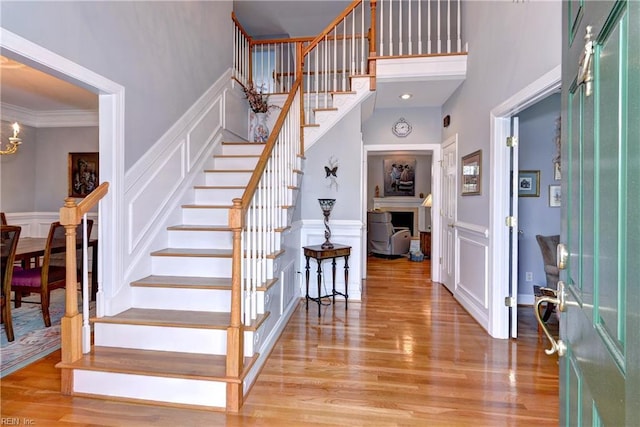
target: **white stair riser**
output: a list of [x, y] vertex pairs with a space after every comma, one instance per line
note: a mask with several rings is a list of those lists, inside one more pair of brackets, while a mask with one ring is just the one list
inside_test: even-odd
[[228, 170], [250, 170], [254, 169], [257, 164], [259, 157], [216, 157], [214, 160], [214, 165], [215, 169]]
[[195, 311], [230, 312], [230, 290], [204, 289], [170, 288], [132, 287], [133, 301], [133, 307], [147, 309], [184, 310]]
[[195, 202], [198, 204], [223, 204], [227, 205], [231, 204], [234, 198], [240, 198], [244, 192], [244, 188], [233, 188], [229, 189], [213, 188], [197, 188], [195, 191]]
[[95, 371], [74, 370], [73, 392], [107, 396], [114, 396], [135, 399], [164, 402], [176, 404], [205, 406], [224, 409], [226, 405], [226, 383], [219, 381], [211, 381], [152, 376]]
[[199, 257], [183, 257], [161, 256], [152, 256], [152, 274], [157, 275], [165, 275], [169, 276], [174, 275], [192, 277], [214, 277], [231, 278], [231, 258]]
[[205, 185], [216, 186], [225, 186], [229, 185], [240, 186], [246, 186], [250, 179], [252, 172], [207, 172], [205, 175]]
[[185, 225], [228, 225], [229, 219], [228, 213], [230, 209], [216, 208], [182, 208], [182, 223]]
[[176, 248], [180, 248], [209, 249], [213, 248], [220, 249], [232, 249], [232, 231], [209, 231], [187, 230], [169, 230], [169, 247]]
[[167, 351], [221, 355], [226, 354], [226, 330], [215, 329], [187, 328], [159, 326], [103, 323], [97, 322], [94, 325], [95, 346], [115, 347], [148, 350]]
[[261, 155], [264, 150], [265, 144], [259, 144], [223, 144], [222, 149], [223, 155]]

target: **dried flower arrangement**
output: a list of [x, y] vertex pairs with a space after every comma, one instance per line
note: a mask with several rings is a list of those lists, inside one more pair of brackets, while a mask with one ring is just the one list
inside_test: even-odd
[[262, 88], [258, 89], [258, 88], [254, 86], [253, 82], [249, 82], [247, 86], [242, 85], [243, 91], [252, 111], [256, 113], [267, 113], [271, 109], [279, 107], [275, 105], [269, 105], [268, 102], [269, 95], [263, 93]]

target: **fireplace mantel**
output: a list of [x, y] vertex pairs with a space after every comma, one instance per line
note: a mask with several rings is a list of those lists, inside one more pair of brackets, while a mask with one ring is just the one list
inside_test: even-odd
[[425, 209], [421, 209], [422, 205], [423, 199], [418, 197], [386, 197], [382, 198], [373, 198], [373, 209], [384, 211], [399, 212], [414, 212], [414, 237], [419, 236], [419, 231], [425, 229]]

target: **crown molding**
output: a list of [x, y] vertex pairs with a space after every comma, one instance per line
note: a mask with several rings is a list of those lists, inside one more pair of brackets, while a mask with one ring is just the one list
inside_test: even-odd
[[72, 127], [98, 127], [98, 110], [60, 110], [36, 111], [5, 103], [1, 103], [2, 120], [7, 121], [16, 121], [24, 125], [39, 128]]

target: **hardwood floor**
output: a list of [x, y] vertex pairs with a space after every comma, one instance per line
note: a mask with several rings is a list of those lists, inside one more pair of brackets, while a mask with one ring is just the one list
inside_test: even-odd
[[518, 340], [498, 340], [490, 338], [456, 301], [444, 287], [429, 280], [429, 262], [411, 262], [404, 258], [393, 260], [370, 258], [369, 277], [363, 284], [363, 299], [361, 303], [350, 301], [348, 312], [344, 311], [344, 302], [322, 307], [322, 318], [318, 319], [315, 305], [307, 314], [301, 302], [238, 415], [227, 415], [223, 413], [60, 396], [60, 372], [52, 366], [61, 358], [58, 352], [1, 380], [2, 418], [18, 418], [39, 426], [209, 426], [449, 426], [558, 425], [558, 358], [543, 354], [548, 344], [539, 337], [531, 307], [519, 307], [520, 325]]

